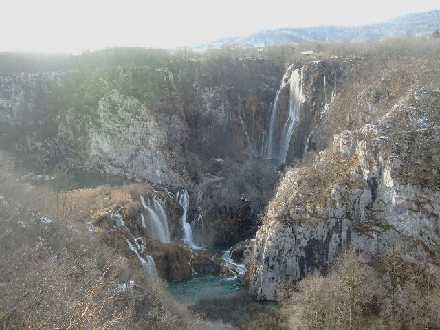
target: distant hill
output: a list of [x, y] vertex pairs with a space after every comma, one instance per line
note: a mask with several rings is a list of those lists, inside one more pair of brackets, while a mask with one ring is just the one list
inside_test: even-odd
[[320, 26], [301, 28], [285, 28], [261, 31], [244, 37], [234, 37], [218, 39], [201, 48], [212, 47], [219, 47], [226, 44], [234, 44], [243, 47], [252, 47], [288, 43], [298, 43], [311, 40], [328, 41], [347, 41], [351, 42], [358, 41], [375, 40], [387, 37], [406, 35], [412, 35], [417, 36], [431, 33], [440, 28], [440, 10], [410, 14], [392, 19], [381, 23], [357, 26]]

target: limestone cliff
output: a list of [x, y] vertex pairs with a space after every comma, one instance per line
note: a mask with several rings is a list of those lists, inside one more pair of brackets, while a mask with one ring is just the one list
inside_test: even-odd
[[[85, 126], [84, 135], [76, 137], [81, 140], [84, 152], [81, 158], [84, 159], [84, 167], [92, 169], [99, 169], [106, 173], [139, 179], [146, 179], [152, 183], [182, 185], [183, 180], [179, 173], [173, 170], [172, 150], [168, 146], [167, 131], [157, 120], [153, 114], [137, 99], [122, 95], [118, 90], [113, 90], [100, 99], [96, 110], [98, 118], [96, 123], [92, 122]], [[76, 134], [72, 131], [75, 127], [75, 114], [72, 110], [67, 116], [62, 129], [66, 136], [66, 140], [74, 139]], [[183, 127], [182, 121], [177, 124]]]
[[367, 124], [359, 129], [335, 135], [332, 148], [310, 156], [308, 161], [301, 167], [288, 170], [281, 182], [275, 197], [269, 204], [264, 224], [257, 233], [250, 270], [250, 289], [253, 296], [260, 300], [282, 300], [297, 281], [315, 269], [325, 272], [329, 265], [342, 250], [350, 246], [361, 252], [365, 261], [370, 261], [376, 257], [391, 254], [394, 249], [398, 249], [409, 259], [436, 267], [436, 256], [437, 246], [440, 242], [439, 227], [440, 205], [439, 201], [440, 161], [438, 150], [440, 139], [439, 115], [440, 95], [438, 91], [418, 87], [413, 90], [374, 124]]

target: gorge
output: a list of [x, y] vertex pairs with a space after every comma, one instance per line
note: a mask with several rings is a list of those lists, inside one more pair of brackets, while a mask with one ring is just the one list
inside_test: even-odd
[[[333, 265], [346, 250], [355, 250], [363, 264], [373, 267], [383, 283], [392, 277], [381, 262], [399, 253], [404, 267], [422, 269], [434, 283], [440, 282], [438, 257], [440, 200], [439, 115], [440, 98], [439, 61], [434, 55], [438, 49], [438, 39], [402, 40], [398, 39], [369, 45], [315, 44], [321, 52], [305, 56], [300, 45], [255, 49], [214, 49], [201, 53], [184, 50], [173, 53], [160, 50], [130, 49], [109, 49], [72, 57], [61, 58], [56, 70], [11, 70], [5, 58], [0, 74], [0, 144], [3, 172], [2, 213], [13, 214], [12, 205], [25, 195], [6, 191], [16, 183], [5, 176], [19, 168], [49, 175], [50, 194], [38, 194], [41, 210], [79, 234], [115, 253], [110, 259], [121, 266], [112, 281], [119, 283], [120, 292], [127, 295], [160, 281], [172, 283], [190, 279], [194, 274], [222, 275], [238, 279], [249, 299], [289, 306], [290, 298], [300, 295], [298, 284], [316, 271], [324, 275], [331, 274]], [[90, 189], [77, 189], [72, 178], [73, 170], [110, 175], [133, 180], [118, 186], [104, 185]], [[143, 302], [131, 302], [139, 324], [173, 309], [174, 303], [150, 303], [148, 294]], [[377, 303], [372, 314], [379, 319], [396, 321], [401, 314], [386, 294], [378, 295], [385, 303]], [[28, 241], [44, 247], [43, 238], [50, 225], [38, 220], [24, 225], [43, 233]], [[405, 324], [430, 326], [440, 321], [434, 314], [416, 320], [404, 320]], [[13, 288], [12, 270], [0, 272], [0, 283], [9, 293]], [[1, 224], [6, 233], [21, 228], [12, 214]], [[32, 193], [39, 186], [21, 175], [25, 191]], [[10, 313], [6, 302], [0, 311], [9, 315], [10, 325], [21, 318]], [[393, 297], [406, 292], [403, 274]], [[150, 306], [150, 314], [142, 312], [142, 304]], [[185, 315], [181, 322], [191, 323], [191, 316]], [[195, 310], [210, 307], [202, 302]], [[210, 328], [200, 320], [200, 328]], [[226, 327], [231, 320], [223, 319]]]

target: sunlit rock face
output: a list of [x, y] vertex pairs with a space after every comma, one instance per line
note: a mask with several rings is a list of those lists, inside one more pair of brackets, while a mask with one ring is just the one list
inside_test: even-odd
[[439, 200], [440, 164], [438, 149], [440, 138], [438, 106], [440, 102], [440, 93], [419, 88], [393, 107], [376, 125], [369, 124], [356, 131], [347, 131], [335, 136], [332, 148], [320, 153], [306, 166], [289, 170], [281, 182], [275, 197], [269, 204], [264, 224], [257, 233], [251, 260], [250, 281], [250, 291], [255, 298], [261, 300], [283, 300], [297, 281], [315, 269], [325, 272], [330, 264], [341, 251], [349, 246], [361, 252], [363, 259], [368, 262], [377, 257], [389, 255], [396, 249], [412, 261], [427, 263], [436, 268], [433, 258], [440, 242], [439, 228], [440, 204]]
[[99, 124], [87, 127], [88, 142], [86, 150], [87, 154], [85, 166], [92, 168], [101, 168], [104, 172], [113, 174], [141, 179], [147, 179], [151, 182], [162, 184], [182, 184], [183, 180], [172, 168], [172, 160], [167, 151], [167, 131], [162, 122], [158, 123], [156, 118], [138, 100], [122, 95], [117, 91], [113, 91], [100, 100], [98, 104]]

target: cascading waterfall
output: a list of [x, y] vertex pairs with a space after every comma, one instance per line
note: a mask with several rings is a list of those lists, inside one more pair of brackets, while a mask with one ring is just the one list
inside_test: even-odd
[[142, 265], [144, 269], [151, 278], [156, 279], [158, 278], [158, 275], [156, 266], [154, 260], [151, 255], [147, 255], [145, 260], [141, 255], [142, 251], [139, 250], [139, 246], [135, 241], [136, 245], [136, 248], [127, 238], [126, 241], [131, 251], [135, 253]]
[[[300, 119], [300, 113], [301, 103], [305, 101], [302, 92], [302, 69], [294, 69], [292, 64], [287, 70], [282, 79], [280, 87], [276, 94], [271, 114], [267, 150], [267, 158], [270, 159], [278, 164], [285, 164], [289, 148], [291, 137]], [[280, 104], [281, 94], [288, 84], [290, 86], [289, 95], [289, 103], [287, 116], [282, 112], [283, 110]], [[280, 119], [286, 117], [282, 130], [280, 132]]]
[[197, 237], [197, 243], [201, 246], [203, 247], [204, 245], [204, 229], [205, 231], [204, 224], [204, 219], [202, 214], [200, 214], [193, 220], [192, 224], [192, 228], [195, 228], [198, 234]]
[[113, 213], [113, 211], [110, 215], [112, 219], [116, 219], [115, 224], [116, 227], [124, 227], [130, 235], [131, 238], [135, 244], [138, 251], [142, 254], [145, 249], [145, 246], [142, 241], [142, 237], [135, 238], [128, 227], [125, 224], [125, 222], [122, 215], [118, 213]]
[[[153, 206], [149, 205], [145, 202], [144, 198], [141, 194], [140, 198], [144, 208], [147, 213], [147, 218], [149, 221], [145, 224], [148, 230], [151, 238], [156, 239], [164, 243], [170, 243], [171, 241], [167, 218], [163, 207], [163, 203], [155, 197], [153, 197]], [[145, 223], [145, 220], [142, 221]]]
[[303, 100], [302, 89], [302, 77], [300, 71], [297, 69], [292, 72], [290, 80], [290, 90], [289, 107], [289, 111], [288, 118], [284, 126], [283, 131], [281, 136], [280, 147], [280, 151], [279, 156], [281, 156], [280, 160], [283, 165], [286, 160], [290, 142], [292, 134], [300, 119], [300, 107]]
[[145, 246], [142, 242], [142, 237], [135, 238], [130, 231], [128, 227], [125, 226], [125, 223], [122, 215], [118, 213], [111, 213], [111, 218], [116, 220], [114, 225], [117, 227], [123, 227], [127, 230], [131, 237], [134, 243], [134, 246], [127, 237], [126, 241], [131, 251], [135, 253], [142, 265], [144, 269], [150, 277], [156, 280], [158, 277], [157, 269], [152, 256], [148, 255], [144, 259], [141, 254], [145, 251]]
[[223, 253], [222, 259], [224, 260], [226, 269], [230, 272], [230, 273], [234, 275], [228, 279], [235, 279], [240, 278], [244, 276], [247, 270], [245, 265], [243, 264], [237, 263], [233, 260], [232, 255], [232, 251], [233, 250], [229, 249]]
[[187, 191], [183, 189], [183, 190], [178, 191], [176, 194], [176, 199], [183, 209], [183, 214], [181, 218], [181, 222], [184, 233], [184, 243], [194, 250], [198, 250], [202, 249], [202, 248], [196, 245], [193, 241], [191, 224], [187, 221], [187, 217], [189, 206], [189, 195]]
[[273, 150], [278, 146], [273, 142], [278, 140], [278, 134], [279, 114], [278, 116], [279, 109], [280, 95], [282, 91], [285, 87], [288, 79], [288, 75], [293, 68], [292, 64], [286, 71], [281, 81], [280, 87], [277, 91], [272, 110], [270, 119], [269, 134], [268, 140], [267, 157], [269, 159], [274, 159], [274, 155], [277, 154], [277, 150]]
[[122, 226], [125, 227], [125, 223], [121, 214], [117, 213], [112, 213], [110, 214], [111, 218], [111, 219], [115, 219], [115, 225], [118, 227]]

